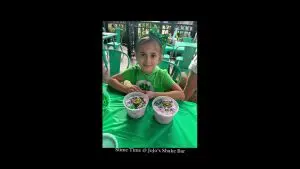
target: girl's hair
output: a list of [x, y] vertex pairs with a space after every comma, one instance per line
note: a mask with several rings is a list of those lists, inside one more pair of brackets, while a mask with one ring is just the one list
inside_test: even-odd
[[160, 54], [162, 55], [162, 49], [163, 51], [162, 46], [159, 41], [155, 39], [148, 36], [141, 38], [137, 43], [135, 46], [135, 52], [137, 53], [140, 46], [147, 43], [152, 42], [156, 42], [158, 45], [160, 49]]

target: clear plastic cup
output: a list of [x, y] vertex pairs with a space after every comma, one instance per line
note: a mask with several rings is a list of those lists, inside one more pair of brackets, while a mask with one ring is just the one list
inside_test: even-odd
[[[168, 124], [172, 121], [174, 117], [177, 113], [179, 111], [179, 107], [178, 104], [173, 98], [165, 96], [159, 96], [154, 99], [152, 103], [152, 107], [154, 111], [154, 115], [157, 122], [161, 124]], [[159, 109], [158, 106], [155, 106], [155, 103], [161, 101], [171, 101], [173, 102], [173, 106], [172, 107], [173, 111], [167, 115], [163, 109]]]
[[109, 133], [103, 133], [103, 135], [102, 140], [103, 138], [102, 147], [105, 148], [118, 148], [118, 142], [115, 136]]
[[[146, 108], [149, 102], [149, 99], [147, 95], [143, 93], [139, 92], [133, 92], [128, 94], [124, 97], [123, 102], [123, 104], [126, 109], [129, 116], [135, 119], [139, 118], [143, 116], [146, 110]], [[137, 109], [133, 109], [129, 108], [126, 104], [127, 100], [128, 102], [130, 98], [134, 97], [137, 96], [138, 96], [143, 98], [146, 103], [144, 106]]]

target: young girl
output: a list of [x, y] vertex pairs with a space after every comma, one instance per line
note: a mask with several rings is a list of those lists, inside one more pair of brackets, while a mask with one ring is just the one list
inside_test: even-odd
[[[154, 38], [144, 37], [138, 42], [135, 49], [136, 53], [136, 57], [138, 64], [124, 71], [123, 73], [112, 76], [108, 81], [108, 85], [112, 87], [117, 90], [127, 94], [128, 93], [137, 91], [142, 92], [148, 95], [150, 99], [154, 97], [161, 96], [168, 96], [174, 98], [172, 99], [184, 100], [185, 96], [183, 91], [179, 85], [175, 83], [171, 77], [166, 70], [162, 70], [157, 66], [162, 60], [162, 47], [159, 41]], [[126, 80], [130, 81], [132, 85], [127, 85], [121, 84]]]

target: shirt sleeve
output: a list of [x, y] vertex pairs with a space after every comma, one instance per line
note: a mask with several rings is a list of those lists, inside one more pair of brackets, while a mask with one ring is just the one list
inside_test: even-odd
[[166, 91], [170, 91], [172, 87], [175, 83], [175, 82], [172, 78], [168, 73], [167, 70], [163, 70], [162, 73], [163, 71], [163, 78], [164, 76], [162, 83], [163, 81], [163, 86], [165, 90]]
[[197, 73], [197, 56], [195, 56], [192, 61], [190, 65], [189, 64], [189, 69], [195, 73], [196, 75]]

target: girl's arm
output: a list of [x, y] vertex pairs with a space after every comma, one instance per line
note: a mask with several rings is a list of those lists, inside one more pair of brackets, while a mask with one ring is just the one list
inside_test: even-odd
[[178, 84], [175, 83], [175, 85], [174, 83], [171, 89], [173, 91], [165, 92], [153, 92], [153, 96], [155, 97], [160, 96], [168, 96], [174, 99], [179, 100], [184, 100], [185, 98], [184, 92], [183, 91]]
[[184, 87], [185, 100], [189, 100], [193, 94], [195, 90], [197, 87], [197, 73], [196, 75], [193, 71], [189, 71], [191, 72], [189, 73], [187, 82], [185, 88]]
[[121, 83], [122, 82], [124, 81], [122, 76], [121, 74], [117, 74], [113, 76], [107, 81], [108, 85], [117, 90], [121, 92], [126, 93], [126, 86]]
[[119, 91], [127, 94], [128, 93], [136, 91], [143, 92], [145, 92], [140, 89], [140, 88], [134, 85], [130, 86], [126, 86], [120, 82], [123, 82], [124, 80], [121, 74], [117, 74], [113, 76], [107, 81], [108, 85], [115, 89]]

